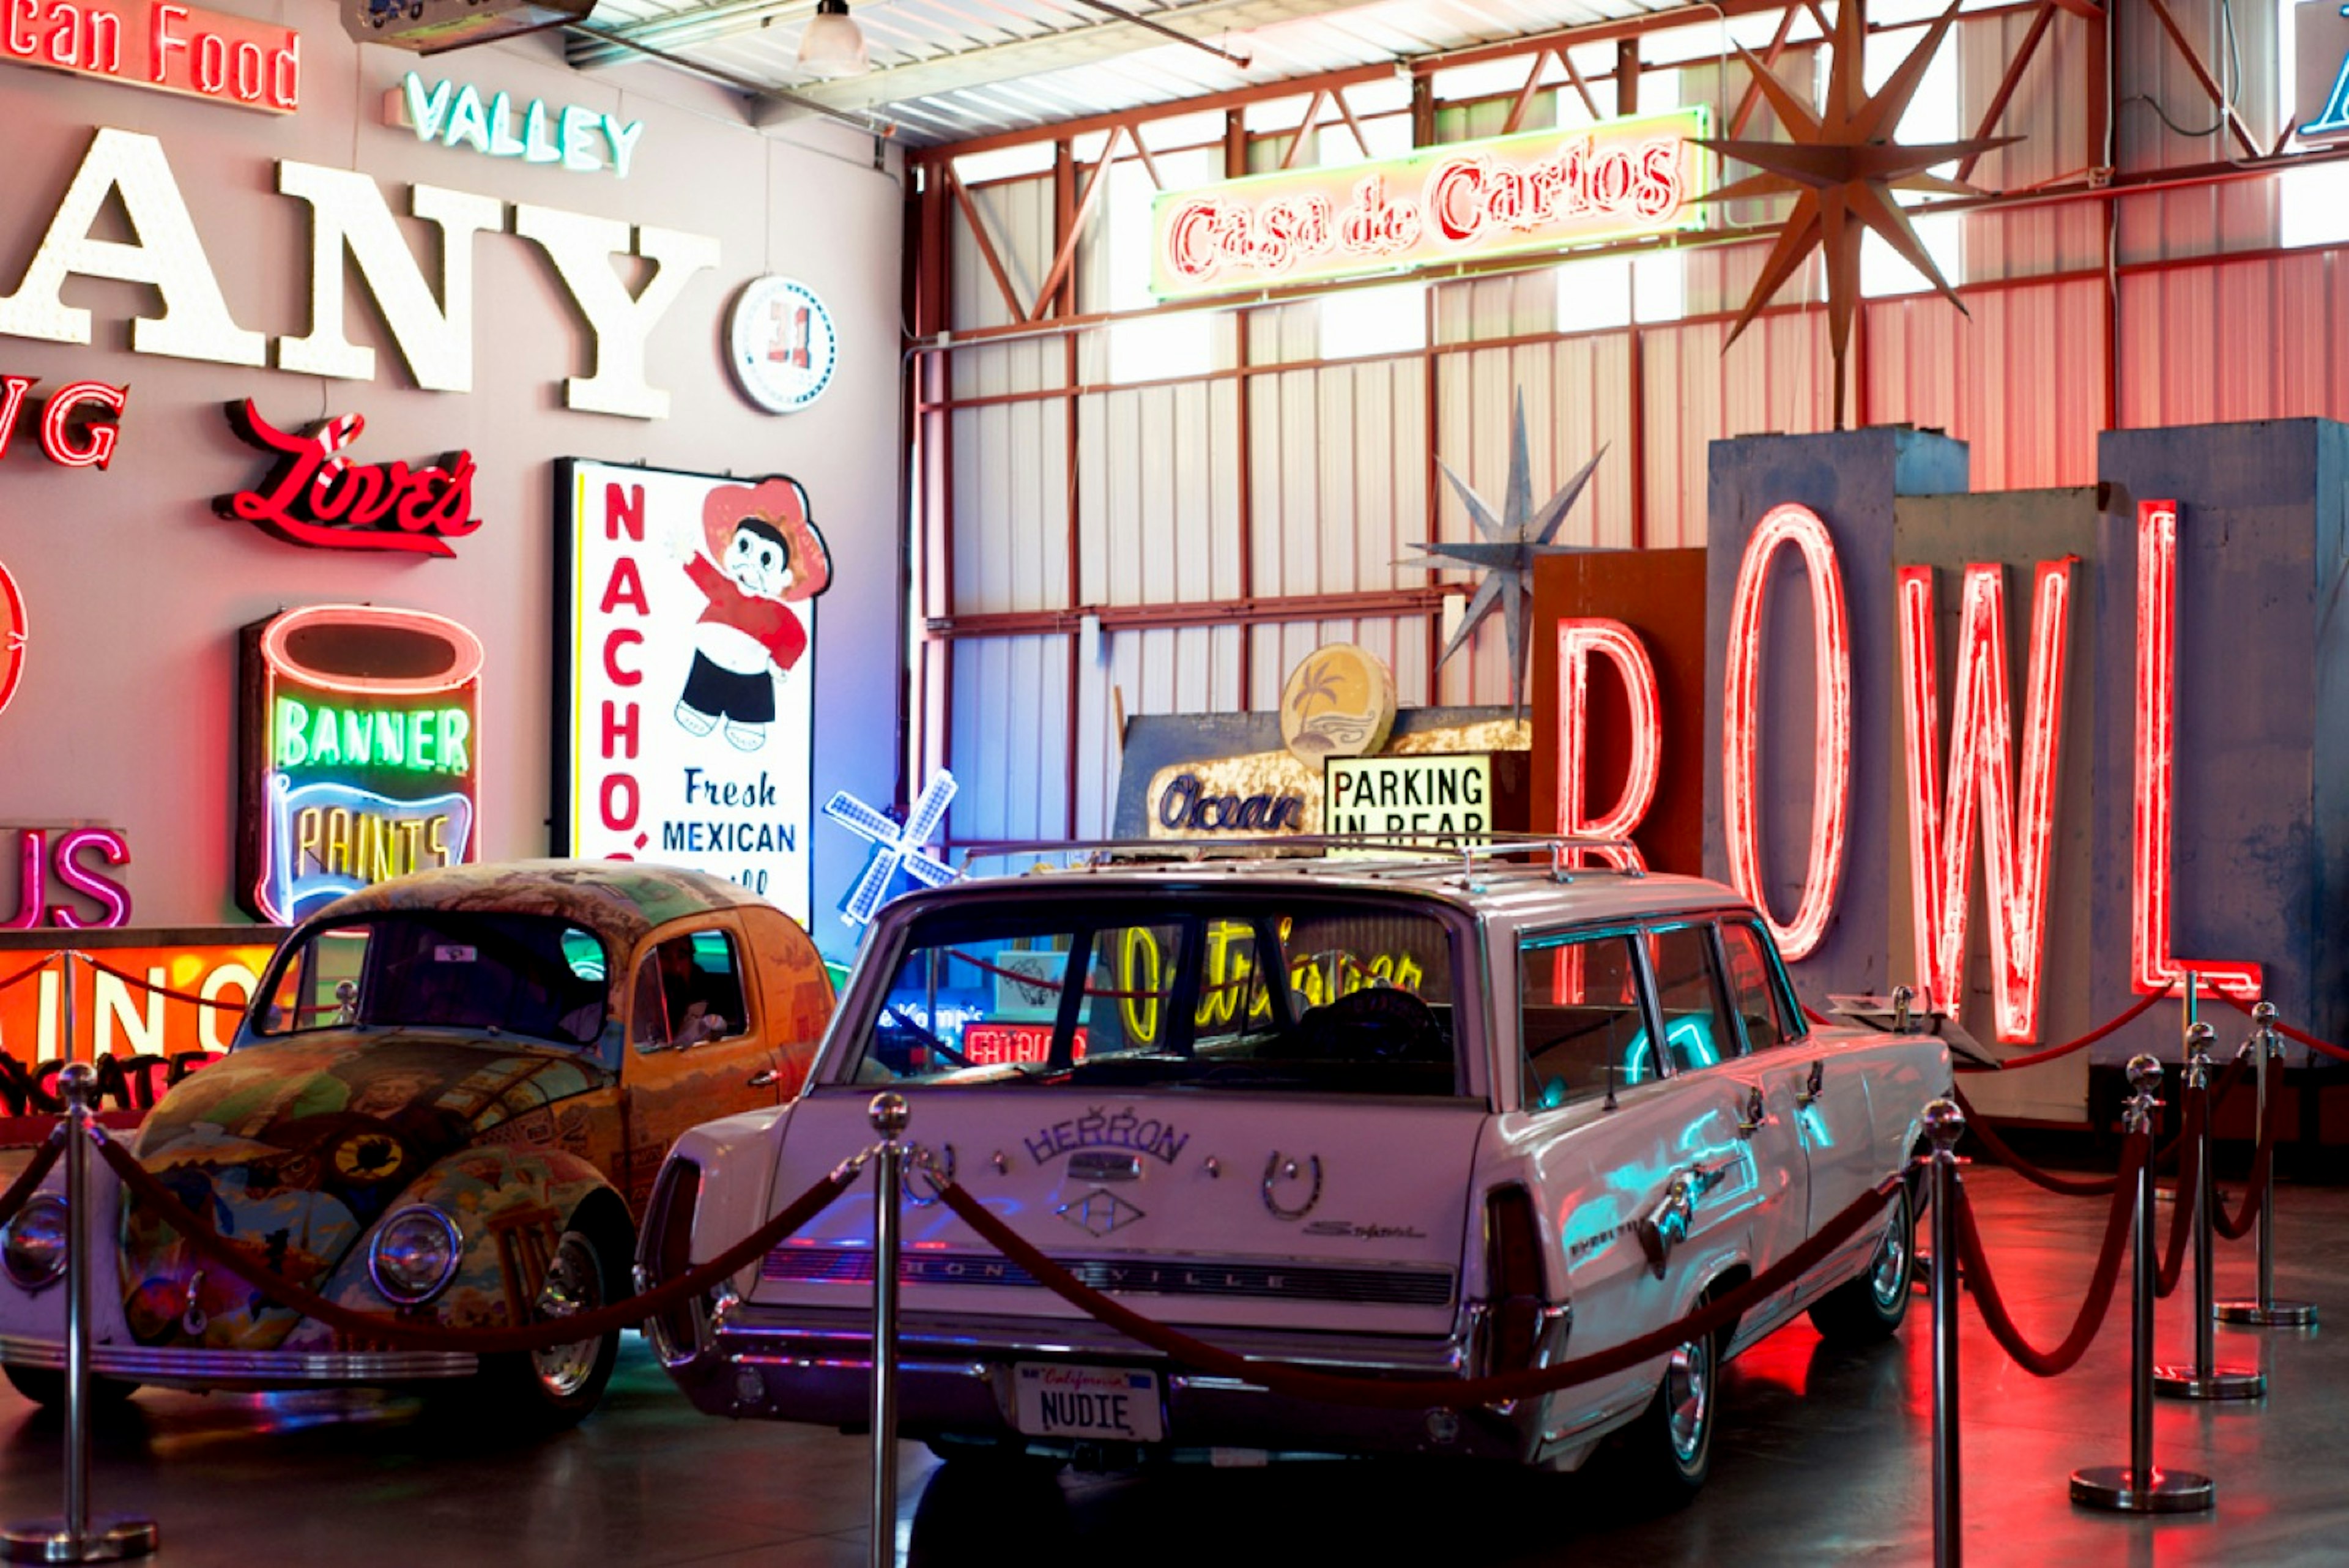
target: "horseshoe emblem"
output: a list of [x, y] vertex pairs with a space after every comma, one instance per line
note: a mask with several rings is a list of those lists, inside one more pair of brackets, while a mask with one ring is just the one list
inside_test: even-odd
[[[1302, 1167], [1294, 1158], [1286, 1158], [1276, 1150], [1268, 1158], [1261, 1186], [1264, 1205], [1276, 1218], [1291, 1221], [1300, 1220], [1314, 1209], [1321, 1196], [1323, 1177], [1322, 1166], [1317, 1155], [1309, 1154]], [[1303, 1202], [1296, 1207], [1285, 1206], [1276, 1189], [1309, 1176], [1310, 1185]]]

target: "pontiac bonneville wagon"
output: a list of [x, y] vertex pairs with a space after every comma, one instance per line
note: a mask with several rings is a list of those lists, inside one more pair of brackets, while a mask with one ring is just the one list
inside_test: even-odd
[[[887, 906], [798, 1102], [688, 1132], [659, 1176], [639, 1250], [640, 1272], [657, 1281], [721, 1251], [872, 1138], [867, 1103], [888, 1088], [910, 1104], [909, 1139], [926, 1147], [978, 1201], [1085, 1282], [1145, 1314], [1238, 1353], [1369, 1378], [1450, 1379], [1549, 1364], [1665, 1326], [1770, 1265], [1906, 1163], [1951, 1064], [1939, 1038], [1808, 1024], [1764, 924], [1726, 888], [1684, 877], [1568, 868], [1577, 849], [1542, 846], [1443, 860], [1275, 857], [1119, 866], [953, 884]], [[1824, 1334], [1860, 1339], [1892, 1333], [1910, 1297], [1914, 1196], [1896, 1183], [1881, 1220], [1739, 1322], [1613, 1376], [1508, 1406], [1381, 1411], [1304, 1401], [1185, 1368], [1084, 1317], [985, 1245], [916, 1179], [904, 1228], [901, 1428], [949, 1457], [1124, 1461], [1228, 1452], [1461, 1455], [1549, 1469], [1576, 1469], [1607, 1440], [1667, 1499], [1702, 1481], [1719, 1416], [1720, 1365], [1806, 1310]], [[874, 1199], [865, 1179], [742, 1276], [651, 1325], [657, 1350], [690, 1398], [708, 1412], [854, 1426], [866, 1416]]]

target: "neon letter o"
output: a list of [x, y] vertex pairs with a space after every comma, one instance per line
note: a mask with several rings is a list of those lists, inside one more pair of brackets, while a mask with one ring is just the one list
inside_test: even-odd
[[[1756, 527], [1744, 553], [1730, 614], [1723, 698], [1723, 788], [1730, 882], [1761, 913], [1788, 961], [1802, 959], [1818, 948], [1833, 909], [1846, 853], [1852, 739], [1850, 649], [1846, 597], [1833, 542], [1822, 520], [1806, 506], [1785, 503], [1770, 510]], [[1768, 567], [1778, 548], [1790, 545], [1800, 550], [1808, 577], [1814, 615], [1815, 733], [1813, 820], [1808, 865], [1801, 899], [1792, 920], [1782, 924], [1770, 911], [1763, 886], [1757, 812], [1757, 693], [1762, 622]]]

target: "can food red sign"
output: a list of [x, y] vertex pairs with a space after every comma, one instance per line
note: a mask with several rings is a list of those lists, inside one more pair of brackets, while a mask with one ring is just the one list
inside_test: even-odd
[[255, 916], [281, 924], [301, 919], [333, 898], [388, 877], [476, 859], [481, 644], [472, 632], [452, 620], [419, 611], [359, 606], [323, 606], [289, 611], [244, 628], [241, 750], [240, 898]]
[[299, 107], [300, 35], [290, 27], [160, 0], [0, 0], [0, 58], [274, 113], [292, 113]]

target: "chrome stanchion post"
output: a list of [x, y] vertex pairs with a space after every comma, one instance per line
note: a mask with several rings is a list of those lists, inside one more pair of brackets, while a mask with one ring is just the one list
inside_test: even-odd
[[1932, 1323], [1933, 1458], [1933, 1527], [1935, 1568], [1959, 1568], [1962, 1561], [1958, 1344], [1958, 1247], [1954, 1209], [1958, 1187], [1958, 1162], [1953, 1150], [1966, 1126], [1961, 1108], [1950, 1099], [1936, 1099], [1923, 1110], [1924, 1128], [1934, 1148], [1928, 1158], [1931, 1240], [1930, 1295]]
[[[2153, 1311], [2158, 1272], [2153, 1219], [2154, 1175], [2149, 1153], [2137, 1172], [2132, 1232], [2133, 1262], [2131, 1413], [2131, 1456], [2127, 1466], [2090, 1467], [2073, 1472], [2069, 1493], [2074, 1503], [2115, 1511], [2161, 1513], [2202, 1511], [2213, 1507], [2214, 1490], [2210, 1478], [2194, 1472], [2164, 1470], [2153, 1464]], [[2135, 1092], [2125, 1109], [2125, 1132], [2149, 1140], [2160, 1103], [2154, 1094], [2162, 1075], [2159, 1062], [2142, 1054], [2130, 1059], [2127, 1073]]]
[[[2317, 1306], [2305, 1301], [2280, 1301], [2273, 1296], [2272, 1282], [2276, 1199], [2273, 1161], [2271, 1157], [2268, 1191], [2262, 1196], [2256, 1234], [2257, 1296], [2252, 1300], [2232, 1300], [2216, 1303], [2210, 1311], [2218, 1321], [2245, 1325], [2295, 1327], [2314, 1326], [2317, 1322]], [[2275, 1027], [2277, 1011], [2272, 1003], [2263, 1000], [2253, 1007], [2254, 1033], [2243, 1048], [2252, 1054], [2256, 1100], [2256, 1137], [2264, 1137], [2268, 1127], [2271, 1094], [2281, 1094], [2281, 1084], [2271, 1084], [2271, 1064], [2282, 1063], [2282, 1041]]]
[[871, 1409], [872, 1515], [869, 1562], [873, 1568], [894, 1568], [896, 1559], [896, 1413], [898, 1272], [902, 1190], [905, 1147], [900, 1140], [911, 1113], [903, 1096], [885, 1091], [871, 1101], [868, 1118], [882, 1140], [874, 1151], [876, 1201]]
[[[2193, 1204], [2194, 1293], [2192, 1307], [2196, 1355], [2191, 1366], [2168, 1366], [2156, 1368], [2154, 1381], [2157, 1392], [2177, 1397], [2197, 1399], [2242, 1399], [2259, 1397], [2266, 1392], [2266, 1375], [2254, 1369], [2216, 1367], [2213, 1320], [2214, 1212], [2216, 1195], [2209, 1091], [2210, 1047], [2216, 1033], [2208, 1023], [2195, 1023], [2188, 1031], [2187, 1091], [2200, 1106], [2200, 1130], [2195, 1153], [2198, 1175], [2190, 1200]], [[2182, 1190], [2177, 1201], [2189, 1201]]]
[[[156, 1550], [158, 1532], [152, 1520], [115, 1517], [92, 1521], [89, 1505], [91, 1455], [89, 1374], [95, 1231], [89, 1165], [96, 1099], [96, 1072], [88, 1063], [71, 1062], [58, 1074], [67, 1132], [62, 1160], [66, 1169], [67, 1231], [65, 1278], [65, 1342], [66, 1377], [64, 1512], [62, 1518], [0, 1531], [0, 1561], [58, 1563], [112, 1562], [148, 1555]], [[75, 952], [64, 952], [63, 1050], [72, 1053], [78, 1032], [74, 981]]]

